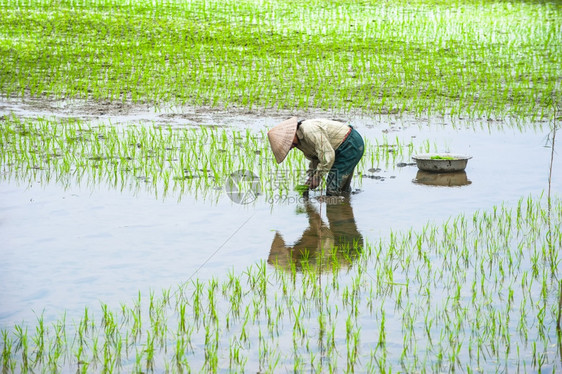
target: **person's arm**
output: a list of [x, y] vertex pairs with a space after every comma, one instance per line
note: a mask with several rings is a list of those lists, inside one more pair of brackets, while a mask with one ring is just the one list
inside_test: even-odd
[[317, 168], [319, 161], [316, 159], [310, 159], [308, 171], [307, 169], [307, 176], [310, 178], [315, 172]]

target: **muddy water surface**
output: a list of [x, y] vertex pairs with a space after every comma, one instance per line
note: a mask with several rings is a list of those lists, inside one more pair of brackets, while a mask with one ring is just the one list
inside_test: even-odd
[[[147, 295], [192, 279], [224, 278], [229, 270], [238, 273], [257, 261], [267, 261], [273, 251], [311, 239], [306, 233], [315, 225], [323, 223], [326, 230], [361, 238], [368, 242], [384, 237], [391, 231], [417, 229], [430, 222], [439, 223], [459, 214], [467, 215], [500, 204], [515, 206], [519, 199], [547, 192], [551, 151], [547, 146], [549, 132], [547, 124], [542, 130], [468, 128], [419, 123], [412, 119], [354, 118], [353, 122], [361, 134], [372, 140], [385, 136], [421, 143], [428, 139], [438, 150], [472, 155], [464, 174], [454, 177], [419, 174], [416, 166], [381, 165], [354, 179], [353, 185], [357, 193], [351, 196], [349, 210], [329, 216], [326, 205], [315, 200], [321, 193], [311, 193], [311, 204], [307, 205], [296, 193], [287, 198], [270, 200], [260, 195], [252, 204], [234, 204], [224, 192], [217, 192], [215, 199], [202, 199], [185, 192], [182, 196], [172, 193], [164, 198], [145, 191], [120, 191], [103, 184], [64, 187], [54, 182], [19, 180], [6, 171], [0, 180], [0, 236], [1, 240], [0, 285], [0, 328], [24, 321], [35, 321], [36, 315], [43, 314], [47, 322], [58, 319], [66, 312], [68, 319], [80, 316], [86, 307], [96, 310], [102, 302], [118, 309], [120, 303], [129, 303], [139, 294]], [[273, 125], [281, 118], [253, 115], [205, 120], [217, 125], [259, 128]], [[552, 192], [562, 192], [562, 160], [559, 151], [554, 160]], [[146, 120], [163, 118], [164, 114], [145, 115]], [[186, 125], [181, 118], [174, 125]], [[338, 214], [346, 216], [338, 221]]]

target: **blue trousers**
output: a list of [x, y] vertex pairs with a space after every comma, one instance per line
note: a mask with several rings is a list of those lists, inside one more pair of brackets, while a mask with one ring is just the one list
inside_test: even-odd
[[352, 128], [351, 132], [345, 140], [335, 151], [335, 160], [333, 165], [327, 176], [326, 183], [327, 186], [326, 195], [341, 195], [348, 194], [352, 191], [350, 186], [354, 170], [364, 153], [364, 142], [361, 136], [356, 130]]

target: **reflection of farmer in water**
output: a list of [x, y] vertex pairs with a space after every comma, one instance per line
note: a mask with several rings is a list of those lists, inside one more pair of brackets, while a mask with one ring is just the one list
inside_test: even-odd
[[364, 153], [364, 143], [360, 134], [349, 125], [336, 121], [321, 119], [299, 120], [294, 116], [272, 128], [268, 133], [268, 138], [277, 163], [281, 163], [286, 157], [289, 151], [295, 147], [301, 150], [310, 162], [307, 185], [312, 189], [317, 188], [323, 176], [327, 175], [327, 195], [342, 195], [351, 193], [350, 185], [354, 169]]
[[357, 229], [352, 209], [348, 199], [334, 204], [326, 204], [326, 213], [329, 223], [329, 227], [325, 224], [313, 204], [307, 201], [305, 206], [309, 221], [309, 226], [303, 233], [300, 239], [292, 246], [287, 246], [281, 234], [276, 232], [267, 262], [289, 270], [293, 264], [299, 270], [305, 261], [311, 266], [316, 267], [320, 270], [329, 270], [336, 266], [349, 266], [353, 260], [362, 249], [363, 245], [363, 238]]

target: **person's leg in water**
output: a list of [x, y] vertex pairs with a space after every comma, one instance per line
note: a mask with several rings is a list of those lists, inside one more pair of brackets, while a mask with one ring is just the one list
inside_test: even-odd
[[364, 143], [362, 137], [353, 127], [351, 132], [347, 138], [335, 151], [335, 160], [326, 180], [327, 188], [326, 194], [329, 196], [338, 195], [345, 195], [350, 193], [351, 189], [350, 185], [355, 167], [363, 155], [364, 151]]

